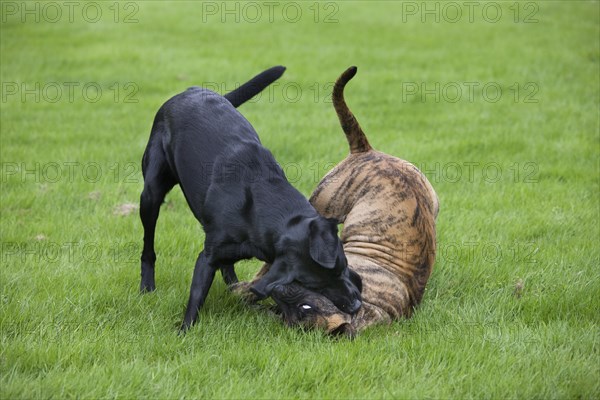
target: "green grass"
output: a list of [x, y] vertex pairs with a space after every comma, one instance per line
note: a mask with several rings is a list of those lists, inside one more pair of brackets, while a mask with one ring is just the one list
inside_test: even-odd
[[[256, 24], [204, 13], [200, 2], [137, 2], [137, 23], [122, 23], [133, 7], [121, 6], [117, 24], [110, 3], [102, 3], [102, 19], [96, 23], [85, 22], [78, 7], [71, 24], [66, 7], [58, 24], [12, 14], [3, 2], [0, 46], [2, 93], [1, 130], [2, 188], [1, 193], [0, 398], [596, 398], [600, 397], [599, 113], [599, 2], [519, 2], [520, 22], [533, 11], [537, 23], [514, 23], [514, 2], [502, 2], [503, 16], [497, 23], [486, 22], [477, 11], [471, 24], [466, 13], [457, 24], [402, 12], [413, 3], [360, 1], [320, 3], [319, 23], [314, 23], [314, 3], [299, 3], [304, 15], [296, 24], [285, 21], [280, 3], [270, 24], [267, 7]], [[142, 185], [139, 164], [155, 112], [167, 98], [189, 86], [215, 82], [222, 92], [277, 63], [289, 68], [273, 93], [241, 108], [297, 187], [308, 196], [329, 167], [343, 158], [348, 150], [331, 105], [326, 99], [332, 82], [347, 66], [358, 65], [359, 73], [347, 88], [347, 99], [376, 148], [416, 163], [426, 172], [440, 197], [437, 262], [421, 307], [412, 319], [367, 330], [353, 342], [332, 340], [318, 333], [288, 329], [266, 311], [244, 307], [216, 278], [198, 325], [184, 337], [176, 335], [187, 299], [194, 261], [204, 236], [177, 188], [168, 197], [157, 226], [157, 292], [143, 296], [137, 294], [142, 231], [136, 212], [122, 217], [113, 213], [120, 204], [137, 202]], [[99, 84], [103, 94], [96, 103], [86, 101], [80, 89], [88, 82]], [[427, 91], [437, 83], [446, 90], [463, 89], [460, 100], [450, 90], [437, 102]], [[238, 275], [249, 279], [260, 264], [254, 261], [238, 264]], [[503, 93], [498, 102], [487, 101], [482, 88], [491, 82], [488, 100], [498, 86]], [[31, 93], [22, 100], [21, 84], [34, 91], [38, 82], [39, 103]], [[64, 82], [78, 82], [71, 102]], [[471, 102], [464, 82], [477, 82]], [[53, 104], [54, 93], [54, 81], [65, 91]], [[337, 6], [336, 23], [322, 23]], [[135, 103], [124, 102], [136, 87]], [[299, 86], [301, 97], [290, 102]], [[405, 92], [416, 85], [415, 95]]]

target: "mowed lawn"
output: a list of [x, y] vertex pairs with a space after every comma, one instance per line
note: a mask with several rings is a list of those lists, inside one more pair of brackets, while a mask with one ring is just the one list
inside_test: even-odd
[[[572, 398], [591, 399], [600, 397], [599, 77], [600, 73], [599, 6], [598, 1], [476, 2], [472, 4], [435, 2], [182, 2], [151, 1], [118, 3], [2, 2], [0, 41], [2, 94], [0, 123], [1, 139], [0, 398], [30, 398]], [[194, 262], [204, 238], [178, 187], [167, 198], [157, 227], [157, 292], [138, 295], [142, 227], [135, 209], [143, 183], [139, 164], [156, 110], [167, 98], [195, 84], [224, 93], [266, 68], [280, 63], [288, 67], [279, 83], [240, 109], [284, 168], [292, 184], [308, 196], [328, 169], [346, 156], [348, 148], [329, 99], [331, 84], [349, 65], [358, 65], [358, 74], [346, 89], [347, 100], [375, 148], [414, 162], [426, 173], [439, 195], [438, 257], [422, 304], [412, 319], [369, 329], [353, 341], [332, 339], [319, 333], [289, 329], [262, 308], [249, 308], [229, 293], [218, 275], [196, 326], [185, 337], [177, 334], [187, 300]], [[257, 260], [238, 263], [238, 276], [248, 280], [261, 264]]]

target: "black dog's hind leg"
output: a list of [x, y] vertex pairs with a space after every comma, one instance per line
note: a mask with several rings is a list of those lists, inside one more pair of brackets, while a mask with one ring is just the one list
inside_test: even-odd
[[208, 263], [208, 260], [203, 250], [199, 255], [195, 265], [190, 292], [190, 295], [183, 323], [182, 322], [181, 331], [185, 331], [194, 324], [198, 317], [198, 313], [204, 302], [214, 279], [216, 269]]
[[141, 194], [140, 201], [140, 216], [144, 230], [144, 239], [143, 250], [141, 256], [141, 275], [140, 292], [147, 292], [155, 290], [155, 265], [156, 255], [154, 249], [155, 228], [159, 213], [160, 207], [166, 195], [173, 187], [177, 183], [170, 171], [163, 152], [159, 145], [153, 145], [152, 141], [148, 146], [144, 155], [142, 168], [144, 177], [144, 188]]

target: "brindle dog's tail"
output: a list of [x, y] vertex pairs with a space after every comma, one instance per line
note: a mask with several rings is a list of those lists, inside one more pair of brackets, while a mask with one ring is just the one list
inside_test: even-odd
[[238, 88], [223, 96], [236, 108], [259, 93], [282, 75], [286, 68], [282, 66], [275, 66], [260, 73], [247, 82], [242, 85]]
[[334, 107], [336, 111], [342, 128], [349, 143], [351, 153], [359, 153], [366, 152], [372, 149], [364, 133], [355, 117], [348, 107], [344, 99], [343, 92], [345, 86], [355, 75], [357, 71], [357, 66], [352, 66], [345, 71], [337, 80], [334, 86], [332, 98]]

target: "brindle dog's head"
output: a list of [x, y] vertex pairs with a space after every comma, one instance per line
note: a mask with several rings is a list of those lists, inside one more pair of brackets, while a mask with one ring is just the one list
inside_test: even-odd
[[353, 339], [356, 333], [352, 323], [352, 316], [339, 310], [331, 301], [321, 294], [309, 290], [297, 283], [291, 283], [286, 285], [279, 285], [274, 288], [271, 294], [281, 313], [285, 322], [288, 326], [299, 326], [309, 329], [316, 329], [323, 330], [327, 333], [334, 336], [345, 336]]

